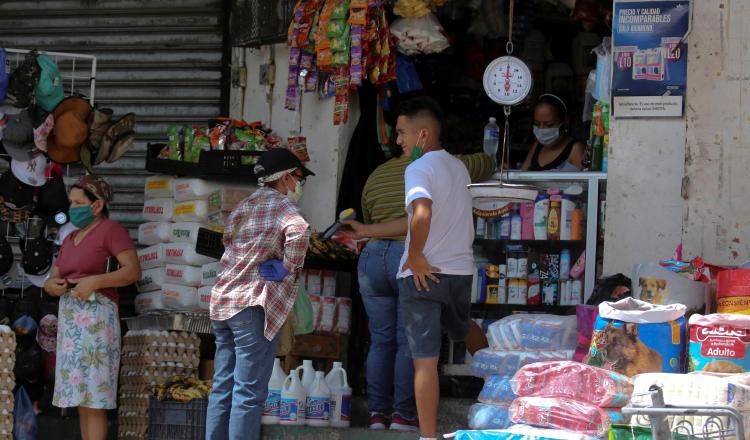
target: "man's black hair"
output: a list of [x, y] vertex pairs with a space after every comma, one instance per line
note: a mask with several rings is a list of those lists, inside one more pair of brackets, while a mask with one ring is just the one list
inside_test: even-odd
[[434, 99], [428, 96], [418, 96], [416, 97], [410, 98], [400, 103], [397, 110], [397, 116], [405, 116], [412, 118], [421, 113], [426, 113], [440, 124], [443, 122], [443, 112], [438, 102]]

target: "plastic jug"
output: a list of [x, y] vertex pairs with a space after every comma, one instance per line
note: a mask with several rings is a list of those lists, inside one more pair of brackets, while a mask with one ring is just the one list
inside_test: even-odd
[[275, 358], [272, 373], [268, 385], [268, 394], [264, 406], [261, 423], [266, 425], [279, 423], [279, 412], [282, 388], [286, 377], [284, 372], [281, 367], [279, 358]]
[[346, 371], [342, 367], [341, 362], [334, 362], [333, 368], [326, 377], [326, 382], [331, 392], [330, 407], [330, 426], [338, 428], [348, 428], [350, 425], [350, 402], [352, 391], [348, 384]]
[[282, 386], [279, 409], [279, 422], [283, 425], [302, 426], [305, 422], [305, 414], [306, 392], [299, 377], [299, 368], [291, 371], [284, 381]]
[[326, 427], [330, 425], [330, 417], [329, 408], [331, 393], [326, 383], [324, 372], [317, 371], [312, 385], [308, 392], [305, 409], [305, 420], [307, 425], [317, 427]]
[[301, 369], [302, 376], [301, 377], [302, 384], [305, 389], [308, 393], [315, 379], [315, 373], [316, 373], [311, 360], [303, 360], [303, 365], [298, 369]]

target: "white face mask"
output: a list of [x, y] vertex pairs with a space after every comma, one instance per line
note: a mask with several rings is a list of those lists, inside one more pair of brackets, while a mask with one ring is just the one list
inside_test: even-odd
[[560, 127], [548, 128], [540, 128], [534, 125], [533, 132], [536, 138], [540, 144], [545, 145], [549, 145], [557, 141], [560, 137]]
[[300, 181], [296, 181], [296, 185], [295, 186], [294, 191], [287, 190], [287, 192], [286, 196], [291, 200], [296, 203], [301, 199], [303, 192], [303, 188]]

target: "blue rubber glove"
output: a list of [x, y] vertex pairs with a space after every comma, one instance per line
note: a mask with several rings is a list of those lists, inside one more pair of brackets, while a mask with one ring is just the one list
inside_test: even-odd
[[290, 273], [284, 266], [282, 261], [278, 259], [270, 259], [260, 264], [259, 269], [261, 275], [264, 279], [268, 281], [272, 281], [276, 282], [281, 281]]

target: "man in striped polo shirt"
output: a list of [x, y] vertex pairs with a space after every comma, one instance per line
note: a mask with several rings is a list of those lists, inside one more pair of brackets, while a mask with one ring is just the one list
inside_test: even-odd
[[[405, 195], [404, 173], [412, 158], [402, 154], [403, 150], [399, 148], [394, 152], [395, 157], [375, 169], [368, 179], [362, 193], [362, 210], [364, 223], [348, 222], [357, 238], [367, 237], [371, 238], [360, 256], [358, 269], [360, 290], [369, 320], [371, 339], [367, 362], [367, 390], [368, 406], [371, 413], [369, 427], [373, 429], [385, 429], [390, 419], [390, 429], [419, 431], [414, 393], [414, 367], [399, 308], [397, 276], [401, 268], [399, 264], [405, 250], [404, 242], [407, 231], [407, 212], [404, 205]], [[492, 158], [483, 153], [455, 156], [464, 163], [473, 181], [484, 180], [491, 176], [496, 167]], [[476, 326], [471, 333], [474, 342], [467, 344], [471, 349], [487, 345], [481, 328]]]

